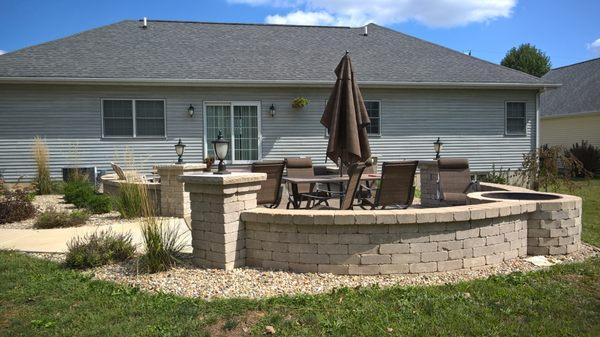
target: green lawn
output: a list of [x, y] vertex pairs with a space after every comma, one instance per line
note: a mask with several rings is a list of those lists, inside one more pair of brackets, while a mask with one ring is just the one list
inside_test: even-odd
[[582, 197], [583, 201], [583, 225], [582, 240], [585, 242], [600, 248], [600, 179], [593, 179], [595, 180], [579, 181], [575, 183], [580, 188], [570, 191], [565, 188], [558, 190], [558, 192], [568, 194], [576, 195]]
[[267, 324], [275, 327], [276, 335], [314, 336], [600, 336], [600, 258], [593, 258], [584, 263], [556, 266], [547, 271], [527, 274], [515, 274], [446, 286], [344, 289], [329, 294], [312, 296], [281, 297], [258, 301], [250, 300], [222, 300], [211, 302], [189, 299], [168, 295], [150, 295], [129, 287], [89, 279], [80, 273], [68, 270], [55, 263], [12, 252], [0, 252], [0, 336], [204, 336], [210, 333], [242, 332], [245, 327], [253, 335], [262, 335]]

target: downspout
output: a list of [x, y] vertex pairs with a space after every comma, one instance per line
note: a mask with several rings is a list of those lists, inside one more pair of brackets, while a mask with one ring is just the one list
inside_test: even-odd
[[536, 116], [535, 137], [535, 148], [538, 149], [540, 145], [540, 96], [544, 89], [540, 89], [536, 94]]

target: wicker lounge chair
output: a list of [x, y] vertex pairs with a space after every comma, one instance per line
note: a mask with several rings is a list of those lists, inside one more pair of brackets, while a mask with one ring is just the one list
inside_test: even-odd
[[450, 205], [464, 205], [467, 201], [467, 193], [473, 192], [479, 190], [478, 183], [471, 180], [471, 177], [468, 160], [463, 158], [442, 158], [438, 160], [439, 178], [439, 183], [438, 187], [441, 200]]
[[252, 172], [267, 173], [267, 179], [261, 183], [261, 188], [257, 195], [257, 203], [266, 207], [272, 208], [276, 208], [279, 206], [281, 199], [281, 182], [285, 165], [285, 161], [266, 161], [262, 162], [256, 162], [252, 164], [251, 170]]
[[412, 205], [415, 191], [414, 182], [415, 173], [418, 165], [418, 161], [401, 161], [399, 162], [384, 162], [382, 166], [382, 177], [379, 186], [374, 194], [376, 196], [369, 198], [363, 198], [361, 201], [361, 208], [371, 207], [371, 209], [384, 208], [391, 206], [397, 207], [405, 209]]

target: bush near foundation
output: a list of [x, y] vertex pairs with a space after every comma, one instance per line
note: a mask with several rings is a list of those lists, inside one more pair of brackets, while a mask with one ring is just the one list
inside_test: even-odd
[[32, 194], [25, 190], [21, 189], [12, 191], [5, 189], [2, 196], [0, 196], [0, 224], [15, 222], [29, 219], [35, 216], [36, 210], [35, 206], [32, 203], [33, 198]]
[[61, 211], [51, 209], [46, 211], [39, 215], [33, 227], [41, 229], [59, 228], [79, 226], [84, 224], [89, 219], [90, 215], [87, 211], [83, 210], [74, 210], [73, 212]]
[[96, 192], [94, 187], [90, 182], [79, 179], [74, 179], [64, 184], [64, 200], [68, 203], [74, 204], [77, 208], [85, 208], [95, 214], [109, 213], [112, 209], [112, 199], [110, 197]]

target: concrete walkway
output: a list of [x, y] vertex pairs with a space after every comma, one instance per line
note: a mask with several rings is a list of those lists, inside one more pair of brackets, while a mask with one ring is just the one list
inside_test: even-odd
[[[111, 231], [115, 233], [131, 233], [133, 241], [137, 246], [139, 251], [143, 250], [141, 228], [140, 223], [136, 222], [135, 223], [119, 224], [100, 226], [86, 226], [67, 228], [36, 230], [38, 229], [0, 229], [0, 249], [5, 250], [15, 250], [29, 252], [60, 253], [67, 251], [67, 244], [73, 237], [82, 236], [98, 231]], [[182, 240], [187, 244], [185, 252], [191, 252], [191, 234], [183, 219], [168, 219], [168, 226], [178, 227]]]

